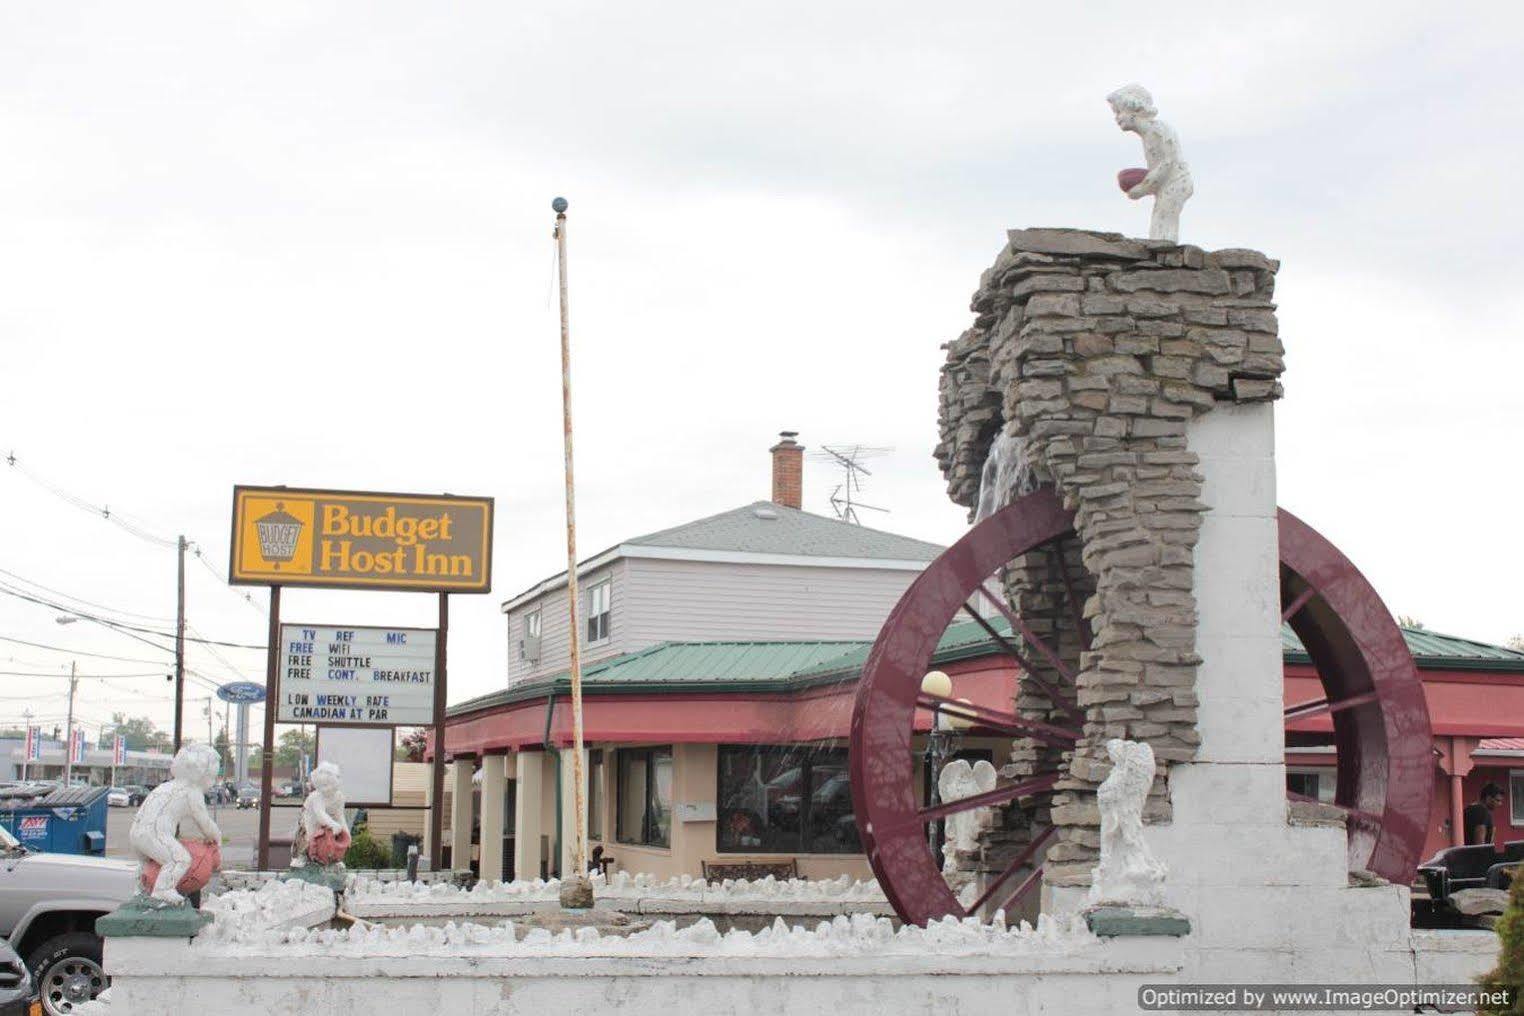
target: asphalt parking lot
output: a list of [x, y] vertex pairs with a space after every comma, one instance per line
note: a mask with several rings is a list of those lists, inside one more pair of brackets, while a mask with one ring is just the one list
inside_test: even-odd
[[[254, 868], [254, 853], [258, 830], [258, 808], [240, 810], [231, 805], [221, 805], [211, 809], [215, 820], [224, 833], [223, 864], [224, 869], [245, 870]], [[107, 839], [107, 857], [130, 859], [132, 855], [127, 833], [138, 808], [108, 808]], [[296, 821], [296, 807], [276, 805], [272, 811], [272, 832], [277, 836], [289, 835]]]

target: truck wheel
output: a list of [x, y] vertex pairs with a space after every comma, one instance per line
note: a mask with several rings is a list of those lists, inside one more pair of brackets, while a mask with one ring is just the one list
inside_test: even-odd
[[44, 942], [31, 953], [28, 960], [44, 1011], [49, 1016], [69, 1016], [80, 1006], [98, 996], [109, 984], [102, 965], [102, 940], [91, 932], [73, 932], [57, 936]]

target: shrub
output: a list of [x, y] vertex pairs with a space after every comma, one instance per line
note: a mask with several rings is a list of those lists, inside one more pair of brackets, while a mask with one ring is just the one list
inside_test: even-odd
[[1499, 940], [1499, 956], [1496, 968], [1478, 980], [1482, 986], [1491, 989], [1511, 988], [1517, 994], [1510, 1005], [1483, 1008], [1478, 1011], [1499, 1016], [1524, 1016], [1524, 950], [1524, 870], [1517, 872], [1511, 886], [1508, 906], [1495, 925]]
[[351, 844], [344, 858], [345, 866], [352, 869], [372, 869], [389, 867], [391, 860], [391, 852], [371, 835], [368, 829], [360, 828], [353, 836]]

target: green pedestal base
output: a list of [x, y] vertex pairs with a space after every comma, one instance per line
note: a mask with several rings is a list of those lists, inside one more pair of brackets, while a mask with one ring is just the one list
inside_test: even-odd
[[120, 906], [117, 910], [97, 919], [95, 926], [97, 934], [106, 937], [146, 937], [189, 938], [195, 936], [213, 917], [198, 910], [189, 904], [175, 905], [164, 904], [144, 895], [138, 895]]
[[1190, 920], [1177, 912], [1161, 908], [1132, 908], [1116, 906], [1101, 906], [1084, 912], [1086, 923], [1095, 935], [1103, 937], [1136, 936], [1164, 936], [1179, 937], [1190, 933]]
[[341, 863], [330, 865], [308, 865], [297, 868], [290, 868], [278, 877], [283, 881], [301, 881], [326, 887], [337, 895], [343, 892], [347, 881], [348, 871]]

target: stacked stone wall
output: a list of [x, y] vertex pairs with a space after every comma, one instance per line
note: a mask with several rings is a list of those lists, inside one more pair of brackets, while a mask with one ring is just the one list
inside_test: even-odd
[[[1121, 736], [1150, 743], [1162, 765], [1147, 815], [1154, 821], [1168, 818], [1167, 763], [1192, 759], [1196, 749], [1195, 632], [1192, 562], [1200, 521], [1202, 477], [1186, 440], [1186, 422], [1220, 403], [1278, 399], [1284, 359], [1272, 297], [1278, 263], [1253, 250], [1201, 248], [1078, 230], [1015, 230], [973, 297], [974, 326], [949, 345], [941, 379], [938, 458], [954, 501], [973, 509], [990, 444], [1003, 427], [1014, 438], [1037, 480], [1054, 485], [1065, 506], [1076, 512], [1077, 545], [1042, 548], [1010, 564], [1003, 579], [1010, 602], [1063, 657], [1078, 686], [1067, 689], [1084, 713], [1083, 737], [1072, 752], [1058, 753], [1027, 741], [1016, 741], [1006, 772], [1011, 777], [1058, 766], [1066, 771], [1048, 810], [1008, 819], [987, 839], [985, 866], [995, 868], [1027, 838], [1030, 820], [1054, 822], [1060, 832], [1047, 854], [1045, 878], [1051, 885], [1085, 884], [1097, 855], [1099, 818], [1093, 792], [1108, 770], [1103, 742]], [[1054, 723], [1066, 720], [1032, 681], [1023, 681], [1015, 706], [1021, 714]], [[1081, 633], [1067, 607], [1060, 557], [1067, 565], [1090, 631]], [[1044, 662], [1041, 677], [1068, 685]]]

